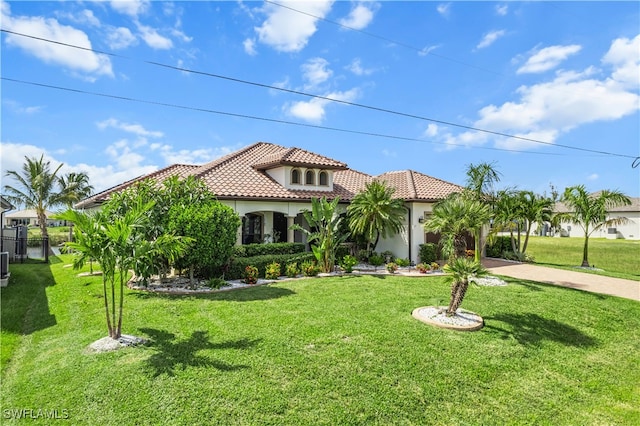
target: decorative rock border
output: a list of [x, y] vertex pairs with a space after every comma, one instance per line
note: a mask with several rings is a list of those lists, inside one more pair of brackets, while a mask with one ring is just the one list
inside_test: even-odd
[[455, 316], [447, 317], [444, 311], [447, 307], [426, 306], [417, 308], [412, 311], [412, 316], [422, 322], [442, 328], [463, 331], [475, 331], [481, 329], [484, 325], [484, 321], [482, 317], [472, 312], [460, 309], [458, 309]]

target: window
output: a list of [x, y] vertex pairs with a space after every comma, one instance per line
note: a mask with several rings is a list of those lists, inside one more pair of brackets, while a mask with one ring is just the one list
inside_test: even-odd
[[319, 185], [322, 186], [328, 186], [328, 173], [325, 171], [321, 171], [319, 174]]
[[263, 216], [251, 213], [247, 213], [242, 219], [242, 243], [245, 244], [257, 243], [261, 243], [263, 239], [262, 230], [262, 217]]
[[300, 175], [300, 171], [297, 169], [293, 169], [291, 172], [291, 183], [294, 184], [300, 184], [301, 182]]
[[305, 184], [308, 185], [314, 185], [315, 183], [315, 174], [313, 170], [307, 170], [305, 174]]

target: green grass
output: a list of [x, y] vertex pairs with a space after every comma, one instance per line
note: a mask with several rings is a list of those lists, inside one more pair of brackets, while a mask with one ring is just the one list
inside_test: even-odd
[[[592, 237], [589, 241], [589, 263], [602, 271], [595, 271], [591, 273], [621, 278], [636, 280], [640, 280], [640, 241], [616, 239], [612, 240]], [[566, 269], [575, 270], [575, 266], [581, 265], [584, 240], [580, 238], [566, 238], [530, 237], [527, 253], [533, 256], [536, 263]]]
[[[640, 302], [525, 281], [510, 281], [509, 287], [471, 287], [462, 306], [483, 316], [487, 325], [479, 332], [467, 333], [434, 328], [410, 317], [413, 309], [448, 297], [449, 288], [441, 277], [381, 277], [361, 276], [303, 279], [208, 296], [172, 297], [129, 291], [125, 303], [124, 332], [152, 339], [148, 345], [105, 354], [87, 354], [86, 347], [106, 334], [99, 277], [76, 277], [77, 272], [61, 267], [69, 258], [62, 256], [63, 261], [50, 266], [42, 264], [11, 265], [12, 275], [10, 286], [2, 289], [2, 411], [21, 408], [65, 411], [71, 424], [106, 425], [182, 425], [203, 424], [276, 425], [465, 424], [634, 425], [640, 423]], [[29, 424], [51, 424], [42, 418]], [[29, 293], [35, 295], [30, 303], [24, 296]], [[12, 424], [5, 414], [2, 424]]]

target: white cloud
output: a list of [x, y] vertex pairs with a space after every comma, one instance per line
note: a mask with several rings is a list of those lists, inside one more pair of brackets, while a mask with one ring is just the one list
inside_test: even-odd
[[88, 9], [85, 9], [79, 12], [69, 13], [64, 13], [56, 14], [56, 16], [69, 20], [76, 23], [96, 27], [100, 27], [101, 25], [100, 21], [95, 16], [92, 11]]
[[561, 46], [557, 45], [543, 48], [532, 54], [524, 65], [517, 70], [517, 74], [530, 73], [539, 73], [547, 71], [556, 67], [570, 56], [576, 54], [581, 50], [581, 46], [577, 45], [573, 45]]
[[438, 125], [434, 124], [435, 123], [430, 123], [424, 133], [424, 136], [429, 137], [433, 137], [437, 136], [439, 130]]
[[609, 50], [605, 55], [602, 61], [606, 64], [616, 67], [611, 77], [615, 81], [632, 90], [637, 90], [640, 84], [640, 34], [631, 40], [624, 38], [615, 39]]
[[[57, 44], [19, 36], [7, 33], [5, 41], [10, 46], [16, 46], [46, 63], [62, 66], [76, 72], [83, 73], [85, 77], [94, 77], [104, 75], [113, 76], [112, 66], [108, 56], [94, 53], [88, 50], [82, 50]], [[11, 16], [9, 4], [2, 2], [2, 16], [1, 16], [3, 27], [9, 30], [59, 42], [91, 49], [92, 45], [86, 33], [70, 26], [60, 24], [56, 19], [37, 16], [30, 17], [26, 16]]]
[[352, 9], [347, 17], [339, 20], [339, 23], [347, 27], [359, 30], [366, 28], [373, 19], [374, 13], [378, 6], [377, 3], [370, 2], [368, 3], [359, 3]]
[[429, 54], [434, 50], [440, 47], [440, 45], [436, 45], [432, 46], [426, 46], [418, 52], [418, 55], [421, 56], [425, 56]]
[[[624, 56], [630, 40], [619, 39], [612, 42], [611, 48], [603, 58], [604, 63], [614, 65], [610, 76], [599, 79], [595, 78], [601, 72], [591, 67], [581, 72], [569, 71], [558, 72], [553, 80], [529, 86], [521, 86], [516, 92], [518, 98], [498, 106], [489, 104], [478, 111], [479, 119], [472, 123], [474, 127], [507, 134], [554, 143], [560, 135], [584, 124], [602, 121], [613, 121], [635, 113], [640, 109], [640, 97], [634, 89], [628, 90], [626, 84], [622, 84], [618, 78], [625, 81], [625, 71], [629, 66], [629, 59]], [[480, 145], [493, 140], [497, 146], [512, 149], [521, 149], [541, 146], [540, 144], [509, 138], [503, 138], [483, 133], [469, 131], [444, 139], [448, 143], [457, 143], [465, 145]], [[635, 61], [636, 68], [639, 60], [636, 56], [631, 62]]]
[[302, 50], [306, 45], [309, 39], [317, 30], [316, 26], [317, 18], [324, 18], [329, 11], [334, 0], [322, 0], [324, 1], [304, 2], [280, 2], [284, 5], [286, 5], [309, 14], [309, 15], [302, 14], [289, 9], [270, 4], [266, 4], [264, 10], [268, 16], [261, 26], [254, 28], [258, 36], [258, 41], [271, 47], [278, 51], [287, 52], [296, 52]]
[[482, 40], [481, 40], [475, 48], [480, 49], [488, 47], [494, 43], [495, 41], [504, 36], [506, 32], [503, 30], [494, 30], [484, 35]]
[[505, 5], [496, 5], [495, 8], [496, 13], [500, 16], [504, 16], [507, 15], [508, 11], [508, 5], [504, 4]]
[[307, 90], [315, 88], [329, 79], [333, 74], [332, 70], [328, 69], [329, 62], [322, 58], [316, 57], [309, 60], [300, 66], [303, 73], [303, 78], [306, 82], [305, 89]]
[[382, 153], [384, 157], [393, 158], [397, 156], [397, 153], [394, 151], [386, 150], [388, 149], [384, 149], [383, 148]]
[[230, 153], [236, 150], [238, 147], [226, 147], [204, 148], [192, 150], [181, 149], [177, 151], [171, 144], [152, 144], [150, 147], [161, 155], [167, 165], [174, 164], [203, 164]]
[[149, 9], [150, 3], [148, 0], [115, 0], [110, 2], [111, 7], [118, 12], [136, 18], [141, 14], [145, 13]]
[[243, 45], [245, 51], [248, 55], [253, 56], [257, 55], [257, 51], [255, 47], [255, 40], [253, 39], [248, 38], [244, 40]]
[[436, 8], [437, 12], [443, 16], [447, 17], [448, 16], [449, 16], [450, 11], [451, 3], [440, 3]]
[[597, 173], [594, 173], [587, 176], [587, 180], [592, 181], [598, 180], [599, 176]]
[[308, 101], [300, 101], [285, 105], [285, 109], [288, 114], [306, 121], [317, 123], [322, 122], [325, 116], [325, 111], [328, 104], [333, 103], [329, 99], [334, 99], [347, 102], [352, 102], [359, 96], [359, 89], [352, 89], [345, 92], [333, 92], [325, 95], [324, 97], [328, 99], [319, 98], [313, 98]]
[[361, 76], [370, 75], [375, 71], [372, 69], [362, 68], [361, 59], [359, 58], [355, 58], [346, 68], [354, 74], [358, 76]]
[[34, 114], [40, 111], [45, 107], [41, 106], [23, 106], [18, 102], [8, 99], [4, 99], [2, 102], [7, 108], [14, 112], [18, 114], [28, 114], [26, 115]]
[[159, 131], [152, 131], [145, 129], [142, 125], [138, 124], [125, 123], [113, 118], [109, 118], [109, 119], [96, 123], [97, 127], [102, 130], [109, 128], [113, 128], [125, 131], [125, 132], [134, 134], [138, 136], [145, 137], [159, 138], [164, 136], [164, 133]]
[[106, 32], [106, 41], [110, 49], [115, 50], [123, 49], [133, 45], [137, 44], [137, 39], [128, 28], [124, 27], [120, 27], [116, 28], [112, 28]]
[[137, 23], [138, 29], [142, 38], [147, 44], [150, 48], [163, 50], [170, 49], [173, 45], [171, 39], [163, 36], [158, 33], [157, 30], [151, 27]]

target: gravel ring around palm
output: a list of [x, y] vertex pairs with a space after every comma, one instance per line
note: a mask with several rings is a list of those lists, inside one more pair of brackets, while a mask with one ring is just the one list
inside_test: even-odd
[[425, 306], [417, 308], [412, 311], [412, 316], [422, 322], [442, 328], [463, 331], [475, 331], [481, 329], [484, 325], [484, 321], [482, 317], [472, 312], [461, 309], [457, 310], [454, 316], [448, 317], [445, 312], [448, 307]]

